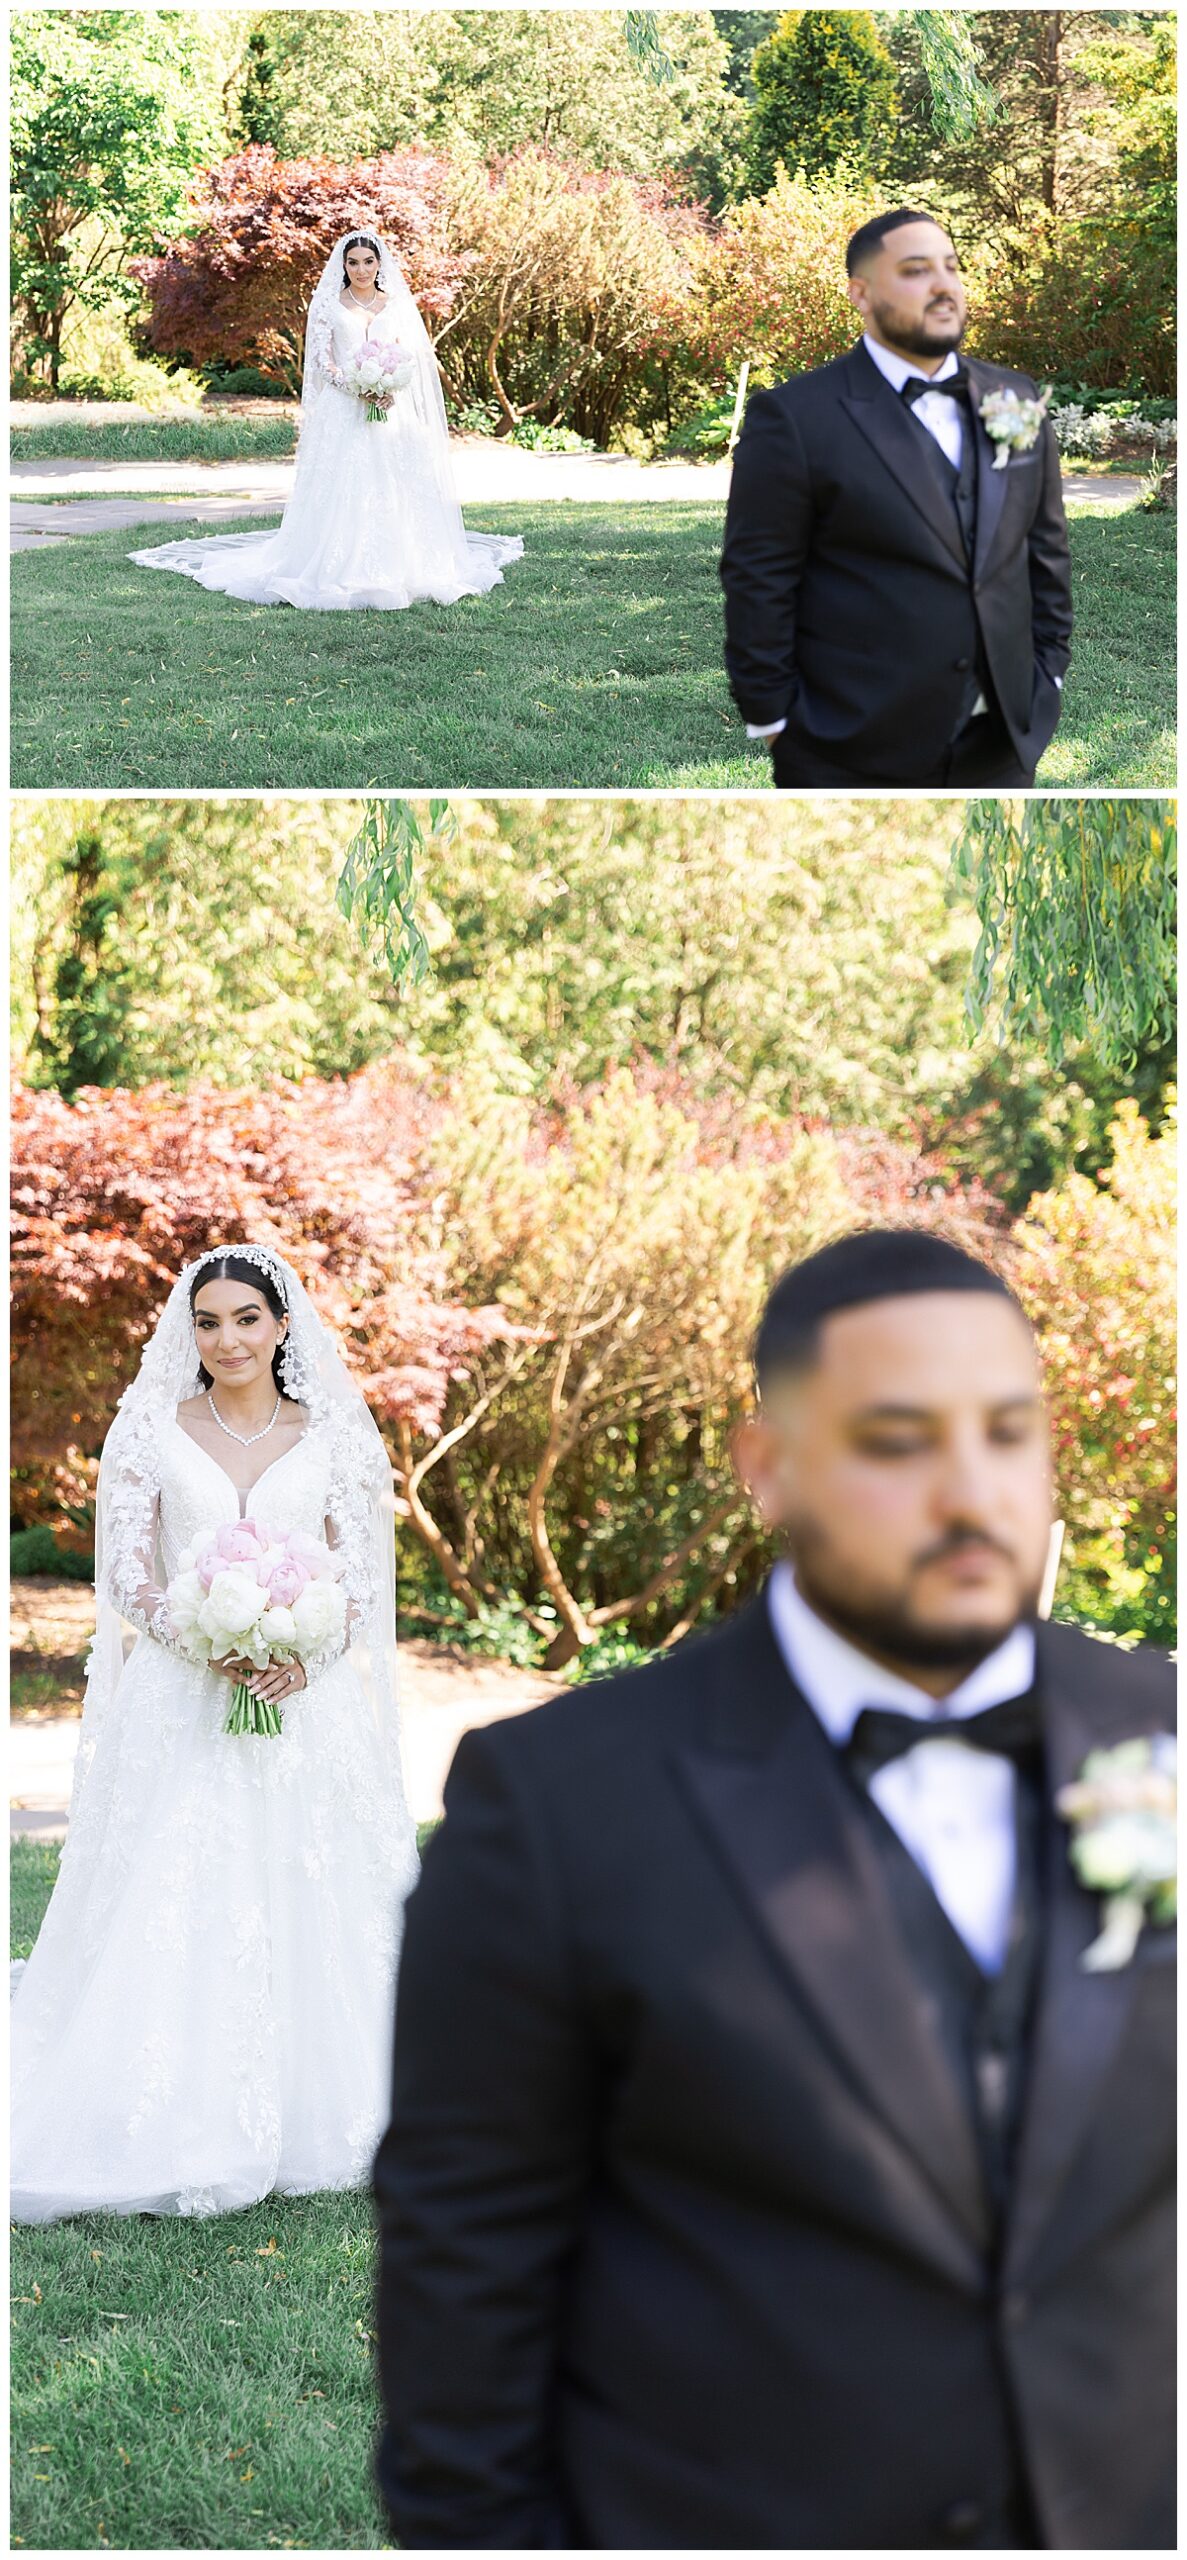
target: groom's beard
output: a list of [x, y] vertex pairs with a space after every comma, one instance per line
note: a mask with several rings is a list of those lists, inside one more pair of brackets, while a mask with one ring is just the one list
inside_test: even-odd
[[[909, 1583], [896, 1591], [868, 1581], [863, 1587], [850, 1562], [837, 1557], [820, 1525], [802, 1518], [784, 1525], [784, 1541], [801, 1595], [825, 1622], [863, 1651], [904, 1671], [949, 1671], [964, 1678], [1001, 1645], [1019, 1624], [1036, 1621], [1042, 1580], [1028, 1583], [1019, 1571], [1014, 1594], [1004, 1602], [998, 1623], [934, 1624], [920, 1617], [911, 1600]], [[946, 1546], [955, 1549], [981, 1531], [955, 1530], [924, 1557], [915, 1559], [916, 1566], [933, 1560]]]
[[921, 322], [912, 324], [891, 304], [871, 304], [871, 315], [883, 339], [894, 351], [906, 356], [937, 358], [958, 349], [963, 339], [967, 316], [961, 317], [954, 312], [929, 319], [926, 314]]

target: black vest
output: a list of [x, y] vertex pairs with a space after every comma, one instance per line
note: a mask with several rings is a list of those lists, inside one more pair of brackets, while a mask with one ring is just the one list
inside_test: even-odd
[[[912, 1965], [976, 2131], [995, 2234], [991, 2278], [997, 2272], [1025, 2094], [1029, 2047], [1043, 1946], [1047, 1819], [1042, 1778], [1017, 1772], [1015, 1790], [1016, 1883], [1006, 1957], [998, 1976], [984, 1974], [945, 1912], [927, 1878], [864, 1787], [854, 1779]], [[1043, 2542], [1030, 2492], [1023, 2449], [1011, 2418], [1012, 2451], [999, 2478], [987, 2484], [986, 2507], [967, 2530], [944, 2537], [976, 2548], [1040, 2548]]]
[[[976, 459], [973, 422], [970, 411], [962, 406], [959, 411], [962, 431], [960, 467], [956, 468], [928, 428], [910, 411], [920, 444], [922, 461], [952, 507], [968, 565], [971, 609], [971, 593], [978, 515]], [[974, 609], [969, 613], [973, 629], [972, 658], [954, 736], [965, 726], [980, 693], [993, 708], [995, 698]]]
[[1002, 2231], [1025, 2095], [1028, 2052], [1042, 1950], [1045, 1819], [1041, 1780], [1018, 1772], [1015, 1785], [1016, 1877], [1008, 1950], [999, 1974], [985, 1976], [949, 1919], [928, 1880], [863, 1786], [857, 1787], [916, 1977], [924, 1986], [934, 2024], [976, 2130], [988, 2198], [999, 2239]]

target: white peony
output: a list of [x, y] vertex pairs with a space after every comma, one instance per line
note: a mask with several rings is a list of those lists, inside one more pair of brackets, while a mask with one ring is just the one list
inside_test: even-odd
[[331, 1639], [341, 1634], [345, 1623], [346, 1605], [344, 1594], [336, 1583], [328, 1580], [311, 1582], [293, 1605], [292, 1614], [298, 1644], [304, 1657], [317, 1652]]
[[206, 1600], [206, 1593], [197, 1571], [191, 1565], [178, 1572], [168, 1585], [166, 1596], [169, 1613], [175, 1629], [181, 1639], [188, 1641], [195, 1631]]
[[372, 360], [368, 360], [357, 367], [357, 379], [363, 386], [370, 388], [378, 384], [380, 377], [380, 366]]
[[259, 1633], [263, 1642], [273, 1649], [280, 1647], [293, 1648], [297, 1641], [297, 1627], [293, 1612], [289, 1607], [276, 1605], [266, 1610], [259, 1624]]
[[269, 1607], [269, 1594], [246, 1566], [230, 1566], [215, 1574], [197, 1622], [202, 1632], [209, 1635], [217, 1649], [225, 1639], [245, 1636]]

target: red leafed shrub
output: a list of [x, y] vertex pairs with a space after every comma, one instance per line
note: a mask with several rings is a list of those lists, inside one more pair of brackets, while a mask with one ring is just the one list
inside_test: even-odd
[[431, 1434], [438, 1428], [452, 1378], [480, 1346], [507, 1329], [496, 1310], [467, 1310], [450, 1298], [422, 1160], [440, 1108], [413, 1076], [371, 1069], [347, 1082], [317, 1081], [237, 1094], [202, 1085], [183, 1096], [161, 1084], [133, 1092], [84, 1090], [69, 1107], [53, 1091], [16, 1090], [13, 1108], [13, 1452], [18, 1474], [17, 1510], [27, 1522], [86, 1504], [99, 1451], [118, 1399], [178, 1270], [210, 1248], [237, 1238], [272, 1244], [292, 1262], [357, 1370], [377, 1418]]
[[375, 227], [391, 242], [429, 327], [447, 319], [468, 263], [448, 242], [449, 163], [441, 156], [414, 150], [395, 151], [345, 165], [320, 158], [282, 161], [270, 146], [252, 146], [203, 176], [194, 204], [192, 232], [172, 243], [163, 255], [132, 262], [150, 300], [149, 340], [159, 354], [188, 356], [195, 364], [249, 362], [299, 393], [306, 312], [313, 286], [338, 237], [355, 226]]

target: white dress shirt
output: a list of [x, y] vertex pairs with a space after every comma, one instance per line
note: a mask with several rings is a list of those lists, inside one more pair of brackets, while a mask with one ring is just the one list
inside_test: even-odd
[[[1010, 1759], [952, 1739], [923, 1740], [875, 1774], [868, 1792], [929, 1881], [947, 1915], [984, 1972], [997, 1973], [1005, 1958], [1015, 1883], [1014, 1768]], [[789, 1563], [779, 1562], [767, 1586], [771, 1623], [783, 1661], [835, 1747], [843, 1750], [864, 1707], [890, 1707], [925, 1724], [936, 1717], [964, 1718], [1026, 1691], [1034, 1684], [1035, 1648], [1033, 1629], [1019, 1626], [950, 1694], [939, 1701], [883, 1667], [822, 1621], [799, 1593]]]
[[[914, 414], [933, 436], [955, 469], [959, 470], [963, 451], [963, 422], [960, 402], [939, 392], [922, 396], [913, 406]], [[950, 350], [941, 364], [931, 373], [863, 333], [863, 344], [867, 353], [895, 393], [900, 397], [907, 380], [913, 378], [933, 384], [941, 383], [960, 372], [956, 350]]]

